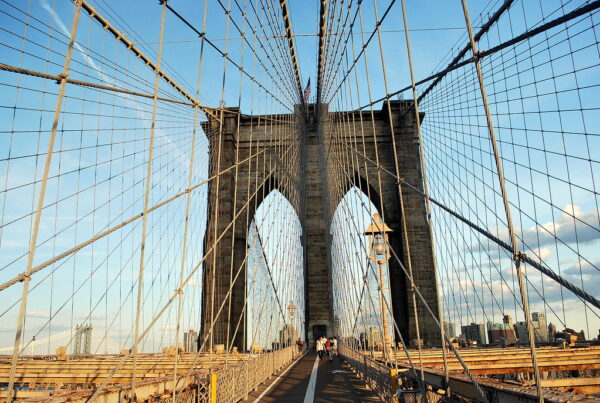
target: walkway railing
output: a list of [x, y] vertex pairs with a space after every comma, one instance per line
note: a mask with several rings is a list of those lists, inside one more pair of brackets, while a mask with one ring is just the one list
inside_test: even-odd
[[[175, 387], [173, 374], [150, 379], [138, 381], [136, 385], [136, 401], [147, 401], [167, 403], [173, 401], [173, 389], [176, 388], [176, 401], [182, 403], [233, 403], [244, 399], [261, 384], [267, 380], [280, 369], [300, 355], [296, 346], [291, 346], [286, 348], [269, 353], [247, 356], [239, 361], [223, 363], [221, 356], [219, 367], [213, 371], [201, 367], [186, 374], [180, 374]], [[87, 402], [94, 389], [65, 390], [61, 392], [36, 390], [16, 390], [16, 400], [25, 399], [32, 402], [49, 402], [58, 403], [62, 402], [79, 403]], [[120, 401], [130, 393], [130, 382], [121, 384], [114, 384], [105, 388], [96, 398], [96, 402], [115, 402]]]
[[[391, 361], [386, 365], [368, 352], [359, 351], [340, 343], [339, 353], [358, 374], [365, 381], [366, 385], [385, 401], [392, 402], [420, 402], [425, 401], [419, 388], [415, 372], [410, 368], [406, 362], [398, 362], [398, 368], [391, 368]], [[451, 370], [447, 385], [444, 380], [444, 370], [439, 367], [424, 366], [424, 384], [427, 402], [435, 403], [444, 398], [445, 390], [448, 386], [454, 396], [465, 401], [482, 401], [480, 393], [465, 374], [458, 370]], [[539, 401], [535, 387], [498, 380], [482, 374], [477, 377], [477, 381], [488, 401], [514, 401], [535, 403]], [[594, 402], [598, 400], [592, 397], [560, 390], [547, 388], [546, 396], [553, 401], [561, 401]], [[551, 373], [546, 372], [546, 378]]]
[[211, 374], [211, 387], [210, 403], [223, 402], [236, 402], [241, 400], [247, 398], [248, 394], [285, 365], [298, 356], [298, 349], [295, 345], [281, 350], [266, 354], [261, 354], [257, 358], [241, 362], [236, 365], [225, 368]]
[[385, 365], [369, 356], [340, 343], [339, 353], [360, 376], [364, 380], [368, 387], [374, 391], [377, 395], [385, 401], [392, 401], [396, 393], [397, 385], [397, 378], [395, 370], [389, 368]]

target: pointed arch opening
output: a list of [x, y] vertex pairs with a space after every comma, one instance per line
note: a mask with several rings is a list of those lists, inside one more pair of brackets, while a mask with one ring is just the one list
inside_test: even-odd
[[295, 209], [285, 196], [279, 190], [273, 189], [259, 204], [249, 225], [247, 242], [248, 254], [245, 288], [247, 297], [245, 338], [247, 347], [254, 350], [270, 350], [285, 347], [304, 334], [305, 299], [304, 282], [304, 256], [301, 242], [302, 226]]
[[385, 314], [387, 325], [387, 335], [393, 334], [393, 314], [390, 284], [390, 274], [388, 264], [383, 264], [381, 268], [370, 259], [370, 245], [364, 232], [371, 223], [374, 215], [380, 212], [370, 198], [362, 190], [355, 186], [351, 186], [339, 202], [333, 215], [330, 229], [331, 239], [331, 274], [334, 318], [336, 330], [340, 337], [362, 340], [363, 345], [381, 345], [383, 341]]

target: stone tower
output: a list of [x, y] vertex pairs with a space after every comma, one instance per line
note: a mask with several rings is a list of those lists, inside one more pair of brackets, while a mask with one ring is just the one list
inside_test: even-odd
[[[340, 202], [328, 191], [327, 184], [336, 168], [333, 158], [323, 159], [322, 154], [327, 137], [328, 123], [336, 119], [336, 113], [327, 113], [322, 105], [320, 113], [316, 113], [315, 105], [308, 105], [306, 115], [297, 108], [294, 118], [238, 115], [238, 109], [228, 108], [222, 123], [212, 120], [202, 124], [210, 143], [210, 177], [217, 172], [218, 133], [221, 133], [220, 170], [234, 165], [236, 158], [240, 161], [254, 154], [262, 147], [268, 147], [273, 125], [296, 122], [299, 135], [297, 157], [285, 165], [297, 170], [297, 176], [268, 170], [273, 167], [276, 149], [266, 151], [254, 162], [242, 165], [238, 171], [236, 192], [234, 169], [209, 182], [209, 207], [205, 246], [212, 245], [217, 234], [220, 246], [209, 253], [205, 261], [203, 296], [202, 336], [207, 337], [214, 316], [213, 344], [227, 344], [228, 339], [241, 350], [246, 349], [241, 330], [234, 336], [237, 324], [244, 320], [245, 274], [246, 228], [263, 199], [274, 189], [278, 189], [294, 208], [303, 226], [302, 242], [304, 250], [306, 339], [310, 344], [319, 333], [333, 334], [331, 275], [328, 251], [331, 208]], [[355, 118], [347, 130], [363, 130], [366, 156], [374, 162], [376, 140], [380, 165], [417, 188], [423, 189], [416, 121], [411, 101], [390, 101], [397, 150], [398, 168], [400, 172], [396, 172], [387, 103], [377, 112], [361, 112], [361, 128]], [[423, 196], [403, 186], [409, 246], [411, 250], [414, 281], [433, 312], [437, 315], [438, 307], [430, 231]], [[353, 174], [361, 189], [382, 212], [387, 225], [391, 227], [390, 244], [404, 263], [407, 258], [405, 253], [397, 182], [392, 175], [380, 175], [381, 182], [377, 182], [376, 169], [361, 166]], [[406, 279], [397, 261], [393, 258], [388, 262], [393, 316], [406, 342], [416, 338], [415, 319]], [[439, 330], [424, 307], [418, 305], [422, 338], [430, 345], [440, 345]], [[216, 302], [224, 299], [229, 289], [230, 280], [238, 274], [232, 289], [231, 323], [227, 323], [227, 315], [216, 316]], [[246, 201], [249, 205], [236, 220], [240, 225], [226, 229], [234, 216], [234, 203], [237, 211]], [[353, 183], [349, 181], [344, 185], [349, 190]], [[257, 190], [254, 184], [261, 184]]]

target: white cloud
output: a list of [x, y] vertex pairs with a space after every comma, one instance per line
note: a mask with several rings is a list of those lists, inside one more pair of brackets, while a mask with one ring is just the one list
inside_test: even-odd
[[530, 246], [538, 244], [538, 235], [540, 245], [547, 245], [554, 242], [555, 237], [561, 241], [568, 244], [577, 242], [581, 244], [592, 242], [600, 239], [600, 230], [598, 222], [598, 218], [600, 214], [600, 209], [596, 209], [589, 211], [583, 211], [581, 207], [577, 205], [566, 205], [563, 209], [563, 211], [554, 222], [550, 221], [539, 226], [533, 226], [522, 230], [524, 241]]

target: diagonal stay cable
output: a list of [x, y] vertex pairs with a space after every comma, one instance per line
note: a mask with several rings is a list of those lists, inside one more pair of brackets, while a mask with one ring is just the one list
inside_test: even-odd
[[[518, 256], [521, 262], [528, 264], [569, 290], [582, 299], [588, 302], [600, 310], [600, 300], [573, 284], [558, 274], [524, 254]], [[430, 198], [431, 202], [497, 244], [508, 251], [512, 253], [512, 247], [507, 242], [503, 241], [485, 229], [474, 223], [437, 200]], [[413, 191], [424, 197], [424, 192], [401, 178], [399, 178], [393, 173], [384, 167], [375, 163], [375, 162], [344, 142], [344, 146], [349, 148], [360, 157], [376, 166], [376, 168], [390, 175]]]
[[[117, 225], [106, 230], [60, 254], [38, 265], [31, 270], [31, 275], [36, 273], [64, 258], [74, 253], [100, 239], [105, 237], [123, 227], [143, 217], [144, 213], [142, 212], [128, 219]], [[269, 150], [273, 145], [259, 151], [247, 158], [198, 183], [191, 187], [182, 191], [167, 199], [149, 208], [147, 212], [149, 213], [158, 209], [202, 186], [233, 169], [237, 166], [246, 162]], [[27, 275], [26, 273], [21, 273], [0, 285], [0, 292], [19, 282], [23, 281]]]

